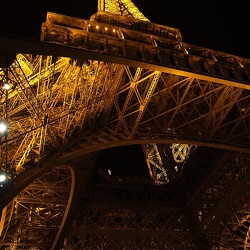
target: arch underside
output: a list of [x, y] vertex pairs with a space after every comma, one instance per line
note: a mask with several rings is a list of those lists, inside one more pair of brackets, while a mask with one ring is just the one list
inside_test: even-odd
[[224, 249], [231, 244], [236, 249], [248, 249], [248, 237], [247, 230], [249, 215], [248, 203], [249, 197], [248, 187], [249, 177], [248, 167], [250, 158], [248, 154], [209, 148], [199, 148], [188, 161], [182, 177], [179, 181], [171, 185], [155, 186], [151, 182], [144, 179], [126, 178], [119, 177], [113, 178], [105, 173], [96, 171], [87, 188], [87, 195], [79, 206], [79, 210], [70, 227], [71, 233], [66, 236], [64, 243], [64, 249], [74, 248], [79, 249], [83, 248], [90, 249], [121, 248], [156, 249]]
[[[238, 69], [230, 60], [220, 64], [220, 60], [231, 56], [220, 52], [219, 64], [226, 76], [220, 76], [206, 72], [214, 67], [203, 48], [192, 46], [188, 47], [190, 53], [195, 52], [197, 57], [191, 57], [190, 61], [183, 56], [183, 44], [170, 32], [179, 30], [169, 28], [168, 38], [162, 38], [161, 49], [165, 54], [167, 43], [174, 52], [174, 56], [169, 57], [168, 67], [164, 66], [163, 54], [156, 55], [155, 45], [159, 46], [159, 36], [155, 33], [150, 35], [124, 28], [115, 34], [105, 36], [94, 28], [86, 32], [96, 43], [86, 43], [92, 59], [79, 59], [74, 57], [34, 55], [33, 53], [18, 53], [7, 69], [3, 66], [0, 70], [1, 81], [9, 81], [11, 87], [7, 97], [1, 89], [1, 103], [8, 104], [0, 110], [2, 117], [6, 117], [7, 112], [10, 129], [8, 136], [1, 134], [1, 158], [7, 160], [2, 165], [3, 170], [8, 172], [11, 180], [18, 180], [18, 176], [23, 175], [30, 169], [48, 167], [52, 170], [29, 182], [11, 203], [6, 203], [2, 212], [0, 246], [4, 248], [21, 246], [24, 250], [36, 246], [38, 241], [41, 249], [50, 249], [60, 246], [64, 249], [104, 249], [108, 247], [132, 247], [168, 249], [175, 245], [179, 249], [207, 249], [227, 248], [232, 242], [236, 249], [247, 249], [249, 242], [248, 186], [249, 182], [249, 108], [250, 92], [245, 80], [237, 80], [227, 72], [232, 65]], [[160, 152], [152, 150], [157, 144], [159, 148], [176, 144], [198, 147], [186, 159], [177, 183], [173, 182], [171, 186], [156, 187], [143, 181], [133, 187], [134, 179], [129, 182], [133, 189], [123, 185], [123, 178], [118, 184], [106, 176], [105, 181], [95, 176], [98, 169], [96, 162], [97, 156], [109, 148], [134, 144], [141, 144], [145, 149], [154, 144], [144, 160], [151, 160], [149, 169], [163, 175], [165, 170], [157, 165], [159, 162], [151, 159]], [[131, 2], [132, 1], [99, 1], [98, 10], [133, 18], [148, 21]], [[73, 173], [77, 168], [84, 171], [80, 186], [82, 203], [70, 207], [75, 182], [71, 179]], [[79, 158], [77, 166], [74, 170], [57, 167]], [[117, 40], [130, 41], [121, 49], [117, 44]], [[74, 33], [70, 27], [64, 27], [73, 37], [70, 42], [74, 41], [74, 35], [83, 33]], [[139, 45], [144, 45], [140, 52], [126, 49], [130, 46], [137, 49]], [[79, 212], [76, 216], [71, 214], [75, 206]], [[65, 225], [71, 228], [71, 232], [67, 235]], [[151, 174], [152, 179], [156, 182], [158, 176]], [[17, 182], [8, 188], [15, 190]], [[50, 21], [59, 16], [51, 14]], [[54, 28], [53, 23], [48, 22], [48, 27]], [[66, 214], [70, 211], [70, 215], [66, 222]], [[101, 183], [101, 187], [96, 182], [96, 177]], [[3, 201], [7, 193], [3, 190]], [[88, 158], [93, 152], [97, 152], [94, 156]]]
[[1, 227], [1, 249], [29, 249], [36, 246], [40, 249], [50, 249], [58, 235], [67, 215], [68, 210], [71, 204], [72, 195], [74, 191], [74, 174], [68, 166], [60, 166], [52, 169], [35, 180], [24, 189], [2, 210]]

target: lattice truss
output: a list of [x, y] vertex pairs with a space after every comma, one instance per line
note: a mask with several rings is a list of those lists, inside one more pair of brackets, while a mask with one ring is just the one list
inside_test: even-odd
[[[100, 13], [95, 15], [89, 20], [82, 20], [49, 13], [47, 22], [43, 24], [42, 40], [87, 50], [97, 56], [93, 59], [82, 59], [25, 54], [17, 54], [11, 66], [0, 68], [0, 79], [2, 84], [7, 82], [10, 86], [10, 90], [0, 89], [0, 115], [2, 120], [8, 122], [8, 133], [1, 132], [1, 169], [8, 172], [11, 179], [23, 172], [31, 166], [40, 166], [40, 161], [52, 155], [59, 156], [66, 155], [65, 160], [73, 158], [76, 149], [78, 155], [91, 145], [93, 151], [105, 148], [106, 144], [137, 140], [143, 145], [145, 156], [152, 179], [157, 183], [167, 183], [179, 177], [192, 151], [192, 145], [207, 145], [244, 151], [250, 151], [249, 132], [250, 125], [249, 114], [249, 60], [226, 54], [182, 43], [180, 33], [177, 29], [150, 23], [131, 2], [132, 1], [98, 1]], [[191, 207], [195, 207], [197, 211], [191, 211], [201, 227], [209, 225], [219, 206], [224, 201], [228, 188], [232, 191], [245, 181], [244, 165], [238, 166], [237, 157], [233, 155], [222, 162], [223, 169], [219, 163], [205, 189], [198, 191], [188, 203]], [[36, 196], [32, 208], [23, 201], [19, 202], [18, 198], [6, 207], [6, 219], [1, 220], [3, 225], [1, 237], [16, 243], [20, 238], [5, 233], [15, 224], [8, 217], [16, 212], [16, 218], [33, 218], [47, 209]], [[60, 217], [51, 197], [48, 201], [49, 211], [47, 215], [55, 214], [55, 220]], [[102, 212], [107, 215], [102, 223], [115, 224], [115, 215], [108, 217], [110, 213], [108, 209]], [[101, 221], [98, 209], [89, 208], [83, 213], [92, 213]], [[37, 195], [28, 186], [19, 197], [24, 197], [28, 194]], [[16, 232], [24, 236], [28, 229], [22, 226]], [[166, 218], [171, 217], [170, 212], [162, 211]], [[45, 235], [53, 228], [49, 225], [49, 229], [42, 230]], [[62, 203], [64, 208], [58, 208], [58, 212], [64, 210], [67, 203]], [[22, 221], [20, 225], [28, 224], [29, 219]], [[145, 242], [153, 244], [152, 240], [145, 238]], [[80, 235], [79, 240], [81, 245], [84, 236]], [[194, 188], [190, 182], [185, 187]], [[237, 177], [234, 166], [239, 168]], [[154, 216], [146, 212], [145, 217]], [[42, 225], [42, 217], [38, 224]], [[38, 185], [40, 192], [43, 187]], [[159, 146], [163, 141], [165, 146]], [[171, 163], [165, 161], [171, 158]], [[202, 199], [197, 199], [199, 193]], [[63, 182], [69, 181], [64, 177]], [[175, 143], [177, 139], [182, 143]], [[68, 190], [63, 194], [68, 195]]]
[[[109, 104], [108, 98], [112, 90], [110, 83], [119, 76], [121, 71], [119, 66], [96, 62], [87, 65], [85, 62], [68, 58], [59, 58], [55, 60], [50, 56], [46, 57], [38, 55], [34, 58], [30, 55], [18, 54], [16, 60], [8, 69], [1, 69], [2, 81], [8, 81], [10, 88], [7, 94], [2, 89], [2, 97], [1, 116], [9, 122], [9, 135], [2, 134], [1, 160], [2, 166], [1, 170], [7, 171], [11, 180], [15, 177], [29, 168], [35, 166], [40, 167], [40, 160], [49, 155], [58, 152], [63, 149], [70, 139], [75, 136], [79, 136], [83, 130], [94, 126], [99, 119], [105, 105]], [[60, 192], [60, 194], [47, 197], [41, 194], [51, 185], [51, 174], [42, 178], [43, 184], [39, 178], [36, 183], [29, 186], [10, 204], [5, 209], [7, 214], [1, 218], [1, 244], [7, 246], [26, 247], [39, 244], [44, 249], [51, 247], [59, 228], [67, 205], [70, 186], [67, 179], [71, 177], [70, 171], [66, 171], [64, 180], [54, 180], [52, 192]], [[33, 199], [25, 200], [26, 195], [31, 195]], [[33, 235], [36, 231], [40, 236]]]
[[[17, 59], [8, 72], [8, 78], [12, 85], [12, 89], [8, 91], [7, 107], [2, 105], [2, 117], [5, 117], [7, 112], [10, 129], [7, 142], [8, 152], [2, 146], [2, 159], [9, 159], [10, 164], [15, 172], [20, 172], [25, 163], [34, 164], [47, 154], [61, 150], [73, 136], [79, 136], [84, 129], [88, 129], [96, 125], [101, 121], [114, 130], [125, 134], [130, 138], [144, 138], [166, 139], [180, 138], [187, 141], [196, 141], [198, 136], [198, 141], [211, 143], [222, 142], [234, 147], [248, 144], [248, 140], [244, 141], [248, 136], [249, 91], [238, 88], [205, 82], [193, 79], [141, 69], [137, 69], [119, 65], [95, 62], [89, 65], [84, 62], [67, 58], [61, 58], [52, 65], [52, 58], [39, 56], [33, 59], [28, 56], [18, 55]], [[4, 93], [1, 101], [6, 104]], [[1, 142], [6, 146], [4, 135]], [[27, 65], [32, 65], [33, 70]]]
[[[11, 84], [11, 88], [8, 94], [7, 107], [2, 106], [1, 113], [4, 118], [7, 111], [9, 126], [10, 128], [7, 141], [8, 152], [7, 156], [5, 150], [6, 144], [4, 138], [2, 142], [5, 144], [2, 151], [2, 159], [7, 158], [10, 165], [18, 173], [23, 170], [24, 165], [35, 164], [42, 158], [51, 153], [56, 152], [62, 148], [72, 137], [80, 134], [84, 128], [89, 128], [95, 124], [104, 108], [109, 102], [108, 98], [111, 91], [111, 82], [120, 74], [119, 66], [112, 66], [108, 64], [95, 62], [88, 66], [84, 63], [79, 66], [80, 61], [75, 61], [69, 58], [59, 58], [56, 62], [52, 62], [52, 57], [48, 57], [38, 56], [34, 59], [27, 55], [18, 55], [14, 64], [10, 66], [8, 77]], [[6, 103], [3, 96], [2, 102]]]
[[[195, 242], [192, 238], [192, 234], [189, 230], [189, 227], [185, 218], [182, 207], [178, 206], [174, 192], [170, 192], [165, 189], [155, 189], [149, 186], [137, 185], [126, 186], [122, 185], [103, 185], [93, 184], [89, 190], [90, 194], [88, 198], [81, 207], [81, 210], [72, 225], [70, 232], [65, 240], [63, 249], [104, 249], [108, 248], [121, 249], [195, 249]], [[169, 206], [165, 206], [167, 201]]]
[[7, 249], [11, 250], [18, 249], [49, 249], [53, 246], [53, 242], [59, 230], [66, 209], [68, 205], [72, 182], [70, 169], [66, 167], [62, 167], [60, 168], [56, 168], [37, 179], [27, 187], [10, 203], [6, 206], [2, 212], [1, 227], [1, 240], [0, 244], [2, 249]]
[[127, 0], [103, 0], [98, 0], [98, 11], [104, 11], [120, 15], [125, 16], [134, 17], [139, 19], [142, 20], [148, 21], [148, 20], [132, 2], [133, 1]]
[[195, 145], [182, 144], [176, 143], [172, 143], [171, 145], [165, 144], [160, 144], [153, 143], [149, 144], [143, 144], [142, 147], [144, 152], [145, 158], [151, 179], [155, 182], [153, 183], [157, 185], [169, 183], [175, 181], [182, 176], [183, 170], [185, 164], [188, 159], [190, 154], [196, 149]]
[[245, 154], [229, 151], [210, 149], [198, 151], [195, 159], [190, 164], [194, 167], [189, 168], [187, 175], [181, 181], [180, 189], [185, 193], [186, 205], [189, 211], [189, 215], [193, 222], [196, 226], [196, 230], [203, 233], [211, 244], [210, 249], [231, 249], [230, 246], [234, 249], [247, 249], [249, 244], [248, 239], [248, 227], [249, 207], [248, 203], [249, 197], [249, 154]]
[[249, 203], [247, 203], [232, 216], [226, 227], [221, 240], [221, 248], [222, 250], [231, 249], [238, 249], [236, 250], [245, 249], [249, 249], [250, 245], [249, 233], [250, 227], [250, 220], [249, 222], [250, 214], [250, 210]]

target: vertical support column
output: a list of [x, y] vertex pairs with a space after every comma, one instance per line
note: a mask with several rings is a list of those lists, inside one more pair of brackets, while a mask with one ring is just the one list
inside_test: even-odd
[[98, 9], [97, 7], [98, 11], [105, 11], [105, 0], [98, 0]]

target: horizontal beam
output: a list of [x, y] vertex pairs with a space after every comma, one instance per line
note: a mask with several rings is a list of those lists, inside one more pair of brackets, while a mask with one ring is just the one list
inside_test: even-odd
[[[49, 55], [57, 57], [66, 57], [78, 59], [94, 60], [131, 66], [149, 69], [153, 71], [158, 71], [176, 75], [190, 77], [202, 80], [246, 89], [250, 89], [250, 82], [234, 80], [229, 76], [219, 78], [218, 76], [202, 73], [202, 69], [198, 70], [194, 68], [193, 70], [188, 69], [188, 65], [184, 66], [185, 60], [182, 53], [175, 53], [177, 63], [182, 65], [180, 68], [170, 64], [156, 62], [145, 59], [133, 57], [129, 58], [120, 54], [120, 55], [109, 50], [105, 52], [102, 50], [74, 47], [62, 44], [23, 38], [11, 37], [0, 37], [0, 67], [3, 67], [5, 58], [9, 58], [18, 53], [38, 55]], [[171, 54], [168, 55], [165, 53], [158, 56], [164, 58], [164, 61], [171, 61], [171, 55]], [[238, 69], [243, 72], [247, 69]], [[134, 43], [131, 43], [132, 49]]]

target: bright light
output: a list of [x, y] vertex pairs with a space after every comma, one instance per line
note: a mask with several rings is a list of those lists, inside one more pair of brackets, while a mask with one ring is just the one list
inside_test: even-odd
[[0, 183], [4, 182], [7, 178], [6, 174], [5, 173], [1, 173], [0, 176]]
[[6, 123], [2, 122], [0, 122], [0, 133], [2, 133], [8, 130], [6, 129], [8, 128]]
[[4, 85], [3, 86], [5, 90], [9, 90], [10, 89], [10, 85], [8, 83], [4, 83]]

